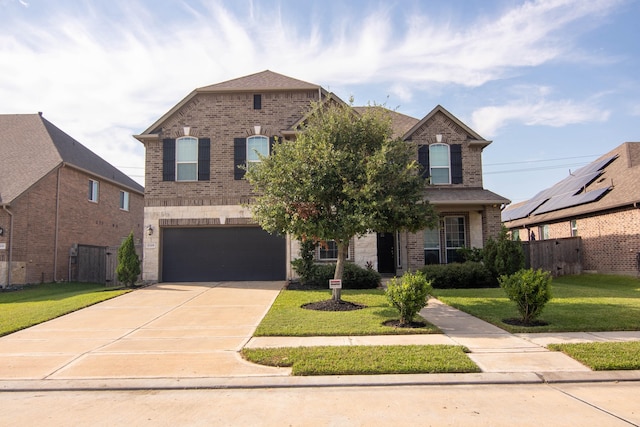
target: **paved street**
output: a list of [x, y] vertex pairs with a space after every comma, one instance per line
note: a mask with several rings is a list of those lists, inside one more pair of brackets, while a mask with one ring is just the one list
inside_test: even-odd
[[41, 391], [0, 393], [1, 425], [22, 427], [36, 424], [51, 427], [77, 425], [106, 426], [123, 425], [130, 426], [151, 425], [156, 426], [209, 425], [232, 426], [375, 426], [381, 425], [452, 426], [621, 426], [640, 425], [640, 382], [623, 383], [463, 385], [293, 388], [198, 390], [66, 391]]

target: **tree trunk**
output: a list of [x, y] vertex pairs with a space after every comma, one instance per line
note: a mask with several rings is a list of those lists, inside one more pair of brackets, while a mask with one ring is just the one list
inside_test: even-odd
[[[338, 251], [338, 255], [334, 277], [334, 279], [343, 279], [344, 265], [346, 261], [348, 253], [348, 244], [341, 241], [336, 240]], [[341, 289], [332, 289], [332, 296], [333, 300], [337, 301], [341, 301]]]

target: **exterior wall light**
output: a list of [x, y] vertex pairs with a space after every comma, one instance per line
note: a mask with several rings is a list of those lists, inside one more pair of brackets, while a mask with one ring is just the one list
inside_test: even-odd
[[152, 235], [154, 230], [152, 226], [151, 225], [147, 225], [146, 229], [147, 235], [151, 236]]

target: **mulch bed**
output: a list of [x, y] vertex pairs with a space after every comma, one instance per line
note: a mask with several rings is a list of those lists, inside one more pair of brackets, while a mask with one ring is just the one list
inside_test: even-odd
[[389, 320], [383, 323], [386, 326], [394, 327], [399, 328], [421, 328], [426, 327], [426, 323], [413, 321], [404, 325], [400, 324], [400, 320], [398, 319], [394, 319], [396, 320]]
[[363, 305], [342, 300], [336, 301], [332, 299], [322, 301], [310, 303], [302, 305], [302, 308], [311, 310], [326, 311], [349, 311], [362, 309], [367, 307]]
[[528, 327], [545, 326], [549, 324], [550, 323], [540, 320], [535, 320], [531, 322], [523, 322], [522, 319], [516, 318], [508, 318], [502, 320], [503, 323], [508, 324], [514, 326], [521, 326]]

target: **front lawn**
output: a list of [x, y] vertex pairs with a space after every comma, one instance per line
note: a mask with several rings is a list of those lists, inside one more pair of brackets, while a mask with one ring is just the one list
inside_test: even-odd
[[508, 299], [501, 288], [479, 289], [434, 289], [434, 295], [445, 303], [491, 323], [512, 333], [523, 332], [613, 331], [640, 330], [640, 281], [634, 276], [586, 275], [555, 277], [552, 283], [552, 299], [545, 307], [539, 319], [548, 323], [547, 325], [531, 327], [507, 325], [502, 319], [519, 317], [515, 304]]
[[447, 373], [461, 373], [480, 372], [479, 368], [466, 356], [464, 347], [459, 346], [443, 345], [421, 346], [335, 346], [280, 348], [254, 349], [243, 349], [242, 354], [247, 360], [269, 366], [292, 367], [292, 375], [357, 375], [390, 374]]
[[259, 336], [329, 336], [407, 334], [439, 333], [440, 331], [434, 326], [425, 322], [427, 326], [420, 328], [397, 328], [383, 325], [384, 321], [398, 319], [400, 314], [388, 304], [383, 290], [376, 289], [372, 290], [342, 290], [342, 300], [367, 305], [364, 309], [349, 311], [322, 311], [305, 309], [300, 306], [308, 303], [331, 299], [331, 291], [311, 291], [283, 290], [277, 298], [271, 308], [258, 327], [254, 335]]
[[103, 285], [86, 283], [68, 282], [26, 286], [19, 290], [9, 290], [0, 292], [0, 337], [14, 332], [60, 316], [128, 292], [128, 290], [107, 288]]

